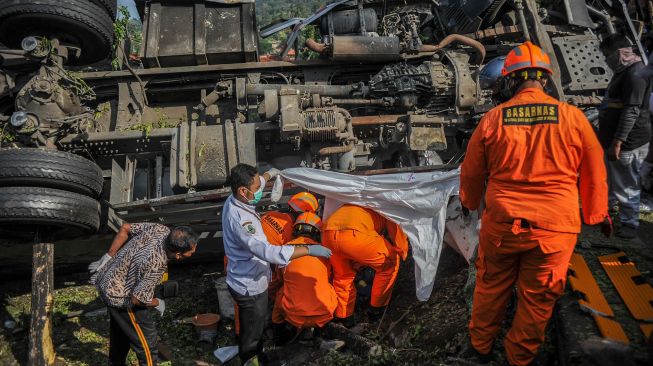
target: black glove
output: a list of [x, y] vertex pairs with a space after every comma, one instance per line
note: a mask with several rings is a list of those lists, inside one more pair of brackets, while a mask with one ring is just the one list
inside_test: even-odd
[[465, 217], [468, 217], [470, 214], [470, 210], [461, 204], [461, 206], [462, 212]]
[[601, 232], [606, 238], [610, 238], [612, 235], [614, 231], [613, 223], [611, 217], [607, 216], [601, 224]]

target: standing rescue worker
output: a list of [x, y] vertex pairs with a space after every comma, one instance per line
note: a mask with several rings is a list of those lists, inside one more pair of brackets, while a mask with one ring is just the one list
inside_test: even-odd
[[255, 167], [244, 164], [239, 164], [231, 169], [229, 178], [232, 194], [227, 199], [222, 212], [223, 241], [228, 262], [227, 267], [227, 283], [230, 292], [238, 307], [238, 319], [240, 326], [240, 333], [238, 338], [239, 354], [242, 364], [254, 358], [262, 358], [262, 337], [267, 313], [268, 299], [267, 289], [270, 278], [270, 264], [286, 265], [293, 259], [308, 255], [328, 258], [331, 254], [330, 250], [320, 245], [298, 246], [274, 246], [269, 243], [262, 229], [260, 217], [254, 207], [261, 199], [266, 181], [275, 177], [279, 172], [275, 168], [260, 176]]
[[98, 288], [101, 298], [107, 306], [110, 320], [109, 365], [118, 366], [124, 365], [130, 348], [134, 351], [141, 366], [157, 365], [157, 336], [156, 327], [149, 310], [156, 309], [163, 315], [165, 308], [165, 301], [155, 297], [155, 287], [160, 283], [167, 268], [168, 259], [182, 260], [189, 257], [195, 252], [197, 244], [197, 235], [188, 227], [182, 226], [171, 229], [161, 224], [150, 223], [126, 224], [122, 225], [114, 239], [108, 252], [99, 260], [90, 264], [89, 269], [92, 275], [91, 281]]
[[650, 77], [643, 77], [639, 74], [644, 71], [645, 67], [640, 56], [633, 51], [632, 43], [624, 35], [614, 34], [607, 37], [601, 42], [600, 49], [606, 57], [606, 61], [615, 73], [607, 88], [606, 95], [601, 106], [599, 116], [599, 138], [606, 152], [609, 184], [609, 203], [611, 208], [618, 204], [620, 225], [616, 235], [625, 239], [636, 238], [639, 225], [640, 201], [641, 193], [640, 170], [647, 154], [651, 137], [651, 127], [649, 105], [649, 98], [651, 94], [651, 86]]
[[408, 241], [406, 235], [397, 224], [368, 208], [345, 204], [328, 217], [323, 227], [322, 238], [322, 244], [332, 250], [331, 263], [333, 267], [333, 285], [337, 295], [338, 303], [334, 316], [347, 325], [352, 325], [351, 318], [354, 312], [356, 296], [356, 288], [354, 284], [356, 273], [356, 264], [367, 266], [373, 269], [376, 273], [372, 286], [370, 304], [368, 314], [372, 319], [380, 316], [388, 305], [399, 268], [399, 255], [404, 260], [408, 252]]
[[[303, 257], [292, 261], [285, 267], [280, 268], [282, 275], [282, 286], [276, 296], [272, 318], [273, 323], [280, 324], [286, 321], [297, 328], [320, 328], [333, 319], [333, 314], [337, 304], [335, 291], [330, 282], [331, 267], [329, 261], [323, 258], [311, 257]], [[320, 231], [322, 224], [320, 217], [311, 211], [300, 214], [295, 222], [293, 233], [296, 238], [286, 243], [290, 245], [314, 245], [320, 243]]]
[[513, 365], [526, 365], [533, 361], [545, 335], [545, 330], [556, 300], [564, 291], [568, 264], [580, 231], [579, 194], [585, 223], [591, 225], [602, 224], [602, 231], [609, 236], [613, 228], [607, 212], [607, 187], [603, 151], [589, 122], [579, 109], [548, 96], [544, 91], [551, 69], [550, 59], [541, 49], [529, 41], [510, 51], [503, 67], [504, 86], [515, 95], [510, 100], [489, 111], [481, 120], [469, 142], [461, 173], [460, 197], [464, 212], [478, 209], [485, 191], [486, 208], [483, 212], [478, 257], [476, 261], [477, 275], [473, 301], [472, 318], [469, 326], [472, 346], [481, 362], [489, 362], [494, 341], [499, 333], [513, 288], [517, 287], [517, 310], [511, 327], [504, 341], [508, 362]]

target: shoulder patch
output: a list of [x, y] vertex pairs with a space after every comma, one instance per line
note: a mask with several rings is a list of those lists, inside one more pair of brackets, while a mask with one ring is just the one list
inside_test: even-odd
[[250, 234], [255, 234], [256, 232], [256, 230], [252, 222], [251, 221], [247, 221], [242, 223], [243, 228]]
[[526, 104], [524, 105], [507, 106], [502, 108], [502, 120], [504, 126], [531, 126], [541, 124], [558, 124], [559, 122], [558, 105], [552, 104]]

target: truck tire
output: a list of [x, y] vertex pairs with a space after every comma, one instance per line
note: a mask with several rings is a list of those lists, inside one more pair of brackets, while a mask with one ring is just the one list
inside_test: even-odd
[[91, 0], [91, 3], [92, 2], [102, 7], [103, 7], [113, 20], [115, 20], [117, 16], [117, 0]]
[[21, 149], [0, 149], [0, 187], [14, 186], [55, 188], [95, 197], [99, 196], [103, 187], [103, 179], [102, 170], [93, 162], [83, 157], [62, 151], [45, 150], [33, 148], [23, 148]]
[[100, 224], [100, 207], [99, 202], [92, 198], [80, 194], [49, 188], [21, 187], [0, 187], [0, 228], [9, 235], [13, 233], [24, 234], [34, 231], [36, 227], [46, 227], [57, 239], [77, 236], [90, 233], [97, 230]]
[[93, 63], [108, 57], [112, 49], [114, 35], [112, 18], [102, 6], [88, 0], [0, 0], [0, 42], [11, 48], [20, 48], [21, 40], [28, 36], [41, 36], [58, 38], [60, 41], [78, 46], [81, 50], [81, 56], [77, 59], [69, 58], [68, 65], [84, 65]]

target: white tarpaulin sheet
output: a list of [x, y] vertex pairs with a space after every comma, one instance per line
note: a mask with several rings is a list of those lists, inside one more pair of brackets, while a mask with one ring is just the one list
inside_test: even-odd
[[447, 204], [451, 195], [458, 195], [459, 181], [459, 171], [439, 172], [403, 173], [369, 176], [358, 176], [306, 168], [292, 168], [281, 171], [281, 175], [289, 181], [308, 190], [326, 196], [324, 219], [344, 202], [370, 208], [399, 224], [409, 238], [415, 264], [416, 294], [420, 301], [427, 301], [432, 292], [441, 252], [447, 214]]

